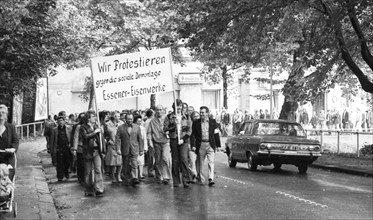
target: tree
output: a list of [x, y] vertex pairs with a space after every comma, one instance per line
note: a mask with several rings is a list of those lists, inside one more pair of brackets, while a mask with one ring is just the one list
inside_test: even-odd
[[[289, 77], [283, 89], [285, 100], [282, 117], [287, 118], [297, 107], [296, 102], [306, 100], [310, 101], [334, 85], [339, 74], [352, 73], [357, 76], [363, 89], [369, 92], [371, 87], [371, 79], [361, 71], [363, 66], [370, 66], [370, 59], [369, 44], [372, 34], [371, 15], [372, 7], [366, 0], [352, 1], [321, 0], [301, 1], [234, 1], [230, 2], [220, 1], [207, 2], [181, 1], [177, 4], [173, 1], [162, 1], [168, 3], [164, 8], [168, 10], [176, 10], [179, 17], [173, 17], [181, 24], [178, 30], [181, 37], [187, 39], [187, 46], [198, 51], [211, 52], [220, 42], [222, 36], [227, 39], [226, 43], [232, 45], [237, 50], [238, 56], [234, 56], [237, 63], [250, 63], [254, 66], [265, 64], [268, 53], [272, 53], [279, 44], [283, 46], [282, 57], [273, 58], [278, 63], [282, 63], [278, 58], [290, 59]], [[350, 53], [347, 49], [357, 51], [361, 47], [361, 53]], [[363, 53], [363, 58], [356, 56]], [[273, 35], [272, 39], [267, 35]], [[371, 74], [371, 70], [365, 74]]]

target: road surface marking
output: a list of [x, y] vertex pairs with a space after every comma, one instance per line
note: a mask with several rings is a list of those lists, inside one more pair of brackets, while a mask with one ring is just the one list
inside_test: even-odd
[[244, 185], [248, 184], [242, 181], [236, 180], [228, 177], [220, 176], [216, 175], [217, 178], [220, 178], [235, 182], [243, 185]]
[[276, 191], [276, 194], [285, 195], [283, 196], [287, 197], [300, 201], [304, 202], [311, 205], [318, 206], [322, 208], [328, 208], [328, 206], [326, 205], [321, 204], [313, 201], [298, 197], [294, 195], [291, 195], [291, 194], [280, 191]]
[[353, 187], [348, 186], [334, 183], [328, 182], [321, 180], [317, 180], [317, 179], [313, 181], [319, 182], [319, 183], [327, 186], [343, 188], [348, 190], [361, 192], [368, 193], [372, 193], [372, 190], [368, 190], [359, 188]]

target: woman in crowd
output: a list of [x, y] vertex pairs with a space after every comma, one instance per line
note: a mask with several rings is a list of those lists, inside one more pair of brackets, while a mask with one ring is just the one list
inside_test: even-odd
[[19, 141], [15, 126], [14, 125], [7, 122], [8, 118], [8, 109], [5, 105], [1, 104], [0, 107], [0, 150], [4, 150], [8, 153], [1, 153], [0, 156], [0, 162], [3, 163], [14, 165], [14, 158], [12, 153], [18, 151]]
[[115, 139], [118, 127], [124, 123], [124, 122], [120, 120], [120, 112], [118, 111], [114, 111], [110, 119], [106, 124], [105, 129], [105, 138], [107, 142], [107, 153], [105, 159], [105, 165], [109, 167], [112, 180], [113, 183], [117, 183], [115, 182], [121, 183], [122, 181], [121, 177], [122, 165], [122, 161], [121, 150], [117, 146], [115, 143]]
[[[85, 184], [86, 188], [85, 195], [88, 196], [103, 196], [104, 191], [102, 171], [102, 161], [101, 156], [104, 152], [103, 151], [102, 143], [100, 140], [99, 133], [103, 130], [97, 126], [97, 118], [94, 111], [88, 111], [85, 115], [84, 122], [81, 126], [80, 131], [83, 141], [83, 153], [85, 172]], [[94, 174], [92, 172], [92, 167], [94, 170]], [[94, 180], [93, 179], [91, 175], [94, 175]]]
[[145, 160], [145, 153], [148, 149], [148, 144], [147, 140], [145, 127], [141, 124], [143, 124], [142, 116], [140, 115], [135, 115], [134, 118], [134, 123], [140, 126], [141, 134], [142, 140], [143, 138], [144, 146], [144, 154], [140, 155], [139, 154], [138, 161], [138, 172], [139, 170], [138, 178], [140, 179], [144, 179], [143, 168], [144, 168]]

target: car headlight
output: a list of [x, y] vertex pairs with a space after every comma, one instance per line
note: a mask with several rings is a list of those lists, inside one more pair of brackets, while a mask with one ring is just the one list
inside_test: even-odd
[[271, 144], [265, 143], [261, 143], [259, 147], [261, 150], [262, 150], [269, 149], [267, 150], [271, 149]]
[[320, 146], [314, 145], [310, 145], [308, 148], [308, 150], [313, 151], [320, 151]]

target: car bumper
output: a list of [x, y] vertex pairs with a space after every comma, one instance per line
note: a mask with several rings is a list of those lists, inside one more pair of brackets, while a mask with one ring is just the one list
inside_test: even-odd
[[292, 151], [277, 152], [259, 151], [255, 157], [255, 161], [257, 164], [264, 165], [268, 165], [273, 163], [288, 164], [298, 165], [301, 164], [310, 164], [316, 160], [317, 158], [321, 156], [321, 153], [316, 152], [312, 152]]

